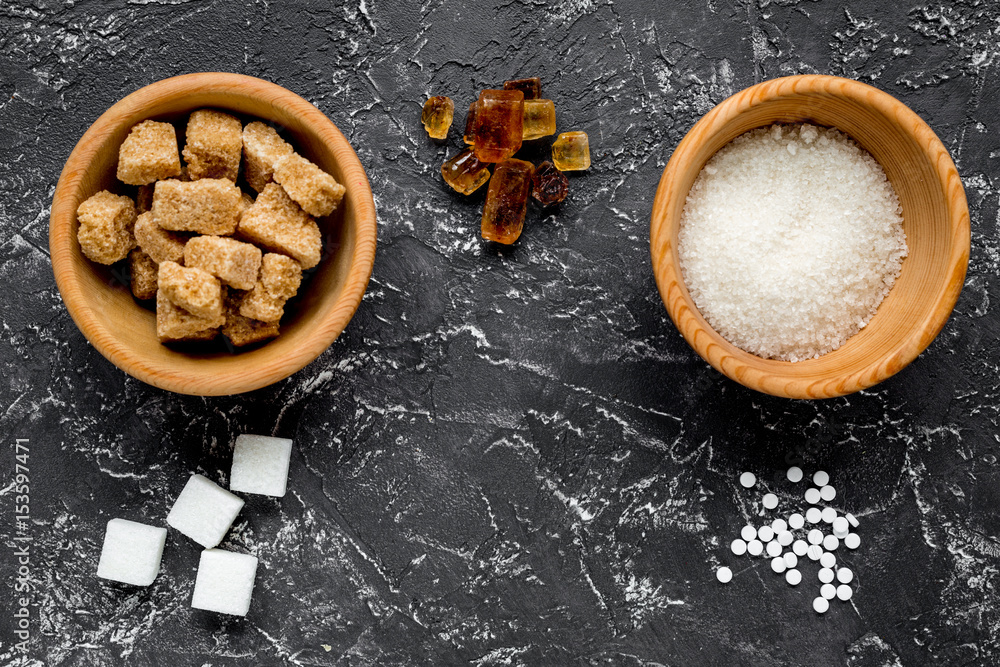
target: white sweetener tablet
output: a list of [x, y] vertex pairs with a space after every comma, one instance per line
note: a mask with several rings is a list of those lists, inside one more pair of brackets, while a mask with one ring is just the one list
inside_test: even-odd
[[838, 581], [844, 584], [849, 584], [853, 579], [853, 571], [848, 568], [844, 567], [839, 569], [838, 569], [836, 574]]
[[825, 552], [821, 556], [819, 560], [821, 567], [828, 568], [833, 568], [836, 563], [836, 557], [833, 553]]
[[823, 547], [826, 551], [830, 552], [834, 551], [838, 548], [840, 541], [836, 536], [832, 535], [826, 535], [823, 540]]
[[831, 584], [823, 584], [820, 589], [820, 593], [822, 597], [828, 600], [833, 599], [837, 595], [836, 587]]
[[821, 501], [821, 495], [819, 489], [814, 487], [809, 487], [805, 492], [804, 497], [807, 503], [814, 505]]
[[798, 466], [794, 466], [789, 468], [786, 474], [789, 481], [796, 483], [802, 480], [803, 476], [803, 471]]
[[817, 613], [822, 614], [829, 610], [829, 601], [823, 597], [816, 597], [813, 602], [813, 608]]
[[748, 542], [757, 538], [757, 531], [755, 527], [748, 524], [741, 529], [741, 536], [743, 540]]
[[837, 597], [841, 600], [845, 601], [849, 600], [852, 596], [853, 592], [851, 587], [845, 584], [842, 584], [837, 587], [836, 592]]
[[822, 512], [819, 508], [813, 507], [807, 510], [805, 517], [808, 522], [812, 524], [819, 523], [822, 519]]
[[836, 496], [836, 489], [829, 485], [827, 485], [820, 488], [820, 495], [823, 501], [829, 502], [833, 500]]
[[825, 584], [832, 583], [835, 576], [833, 570], [825, 567], [822, 567], [818, 573], [818, 577], [821, 582]]
[[802, 577], [800, 572], [796, 569], [789, 569], [785, 574], [786, 582], [790, 585], [794, 586], [798, 585], [801, 581]]
[[782, 548], [780, 544], [776, 541], [772, 541], [767, 543], [766, 550], [769, 556], [774, 557], [779, 556], [782, 552]]
[[822, 521], [829, 524], [833, 523], [837, 517], [837, 513], [835, 509], [828, 507], [821, 510], [821, 515]]
[[731, 550], [733, 554], [739, 556], [745, 554], [747, 550], [747, 543], [741, 539], [737, 538], [731, 544]]
[[768, 526], [761, 526], [757, 531], [757, 537], [763, 542], [768, 542], [772, 540], [774, 536], [774, 531]]
[[746, 488], [750, 488], [754, 486], [756, 482], [756, 478], [754, 474], [750, 472], [745, 472], [740, 475], [739, 481], [742, 486]]
[[829, 482], [829, 474], [824, 471], [817, 471], [813, 476], [813, 483], [821, 487], [827, 485]]
[[856, 533], [849, 533], [844, 539], [844, 543], [847, 548], [852, 549], [857, 549], [860, 545], [860, 536]]
[[771, 559], [771, 567], [774, 572], [780, 574], [784, 572], [787, 568], [787, 565], [782, 557], [778, 556]]
[[763, 497], [762, 501], [763, 505], [766, 509], [775, 509], [778, 505], [778, 498], [775, 494], [771, 493], [766, 493]]
[[793, 529], [799, 529], [803, 527], [804, 523], [804, 518], [802, 514], [798, 513], [794, 513], [788, 517], [788, 526]]
[[754, 556], [758, 556], [762, 553], [764, 548], [763, 543], [756, 539], [752, 539], [747, 544], [747, 551], [750, 555]]
[[729, 582], [733, 579], [733, 574], [730, 568], [725, 566], [723, 566], [717, 569], [717, 577], [718, 581], [724, 584]]

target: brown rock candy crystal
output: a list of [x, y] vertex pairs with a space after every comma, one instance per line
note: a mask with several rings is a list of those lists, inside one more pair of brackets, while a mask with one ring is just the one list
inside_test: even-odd
[[468, 149], [442, 164], [441, 171], [445, 182], [455, 190], [460, 193], [467, 195], [471, 194], [489, 180], [490, 174], [488, 167], [477, 159], [473, 150]]
[[454, 114], [454, 104], [448, 96], [432, 96], [424, 104], [421, 116], [421, 120], [429, 136], [435, 139], [445, 139], [452, 123]]
[[556, 167], [562, 171], [585, 170], [589, 168], [591, 164], [588, 135], [581, 131], [573, 131], [560, 134], [552, 147], [552, 159]]
[[568, 196], [569, 184], [568, 178], [549, 161], [545, 161], [535, 170], [532, 180], [531, 196], [537, 200], [544, 208], [561, 202]]
[[463, 141], [467, 144], [474, 144], [473, 137], [475, 127], [476, 101], [470, 104], [466, 119], [466, 123], [463, 135]]
[[556, 124], [554, 102], [550, 100], [535, 99], [525, 101], [523, 119], [523, 139], [530, 140], [555, 134]]
[[522, 231], [534, 167], [530, 162], [514, 159], [509, 159], [497, 165], [488, 190], [481, 223], [481, 233], [484, 239], [510, 245], [517, 240]]
[[541, 97], [541, 87], [540, 78], [534, 77], [522, 79], [505, 81], [503, 86], [504, 90], [520, 90], [524, 95], [525, 100], [537, 99]]
[[524, 97], [521, 91], [485, 90], [480, 93], [476, 108], [475, 126], [472, 137], [476, 156], [481, 162], [493, 163], [502, 161], [512, 156], [521, 147], [523, 130], [523, 117]]

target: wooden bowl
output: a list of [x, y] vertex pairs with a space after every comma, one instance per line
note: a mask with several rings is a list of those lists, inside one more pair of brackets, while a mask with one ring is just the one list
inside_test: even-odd
[[[56, 282], [70, 315], [86, 338], [112, 363], [139, 380], [169, 391], [197, 395], [228, 395], [254, 390], [288, 377], [318, 357], [344, 329], [360, 303], [372, 270], [376, 244], [376, 218], [370, 185], [357, 156], [340, 131], [320, 110], [299, 96], [275, 84], [252, 77], [227, 73], [198, 73], [169, 78], [139, 89], [111, 107], [87, 130], [68, 158], [55, 190], [50, 215], [50, 251]], [[83, 255], [76, 238], [78, 204], [101, 189], [132, 193], [115, 179], [119, 147], [133, 125], [145, 119], [182, 121], [190, 111], [204, 107], [220, 108], [240, 116], [274, 122], [288, 130], [287, 138], [298, 151], [335, 177], [348, 190], [343, 203], [335, 213], [318, 221], [324, 237], [324, 258], [286, 311], [279, 336], [266, 344], [242, 351], [180, 349], [162, 345], [156, 335], [154, 313], [140, 306], [110, 268], [90, 262]]]
[[[748, 88], [723, 101], [694, 125], [675, 150], [661, 178], [653, 206], [651, 225], [651, 258], [659, 292], [675, 325], [698, 354], [729, 378], [758, 391], [789, 398], [824, 398], [848, 394], [871, 386], [895, 374], [916, 358], [939, 333], [957, 301], [967, 268], [970, 243], [969, 213], [961, 180], [944, 146], [924, 121], [895, 98], [864, 83], [832, 76], [802, 75], [771, 80]], [[901, 202], [909, 253], [902, 266], [901, 275], [868, 325], [838, 349], [814, 359], [795, 363], [761, 358], [736, 347], [711, 328], [691, 299], [681, 274], [677, 246], [680, 217], [690, 188], [706, 162], [731, 140], [753, 129], [779, 123], [801, 122], [834, 127], [850, 136], [882, 165]]]

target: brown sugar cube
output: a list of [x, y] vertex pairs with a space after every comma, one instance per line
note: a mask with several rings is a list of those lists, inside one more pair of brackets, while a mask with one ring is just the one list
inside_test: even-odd
[[198, 236], [189, 240], [184, 249], [184, 262], [186, 266], [199, 268], [216, 277], [228, 286], [243, 290], [252, 289], [256, 284], [261, 264], [262, 251], [256, 246], [230, 238], [214, 236]]
[[169, 123], [146, 120], [134, 126], [120, 147], [117, 174], [118, 179], [124, 183], [132, 185], [145, 185], [161, 179], [177, 176], [181, 173], [181, 167], [175, 128]]
[[305, 270], [319, 264], [322, 248], [322, 240], [318, 225], [288, 195], [281, 186], [275, 183], [269, 183], [257, 198], [252, 207], [244, 215], [239, 225], [238, 235], [262, 246], [268, 250], [290, 256], [299, 262]]
[[245, 176], [248, 183], [258, 192], [262, 191], [267, 184], [273, 180], [273, 174], [274, 166], [277, 161], [293, 152], [292, 146], [283, 140], [273, 128], [259, 121], [255, 121], [247, 124], [243, 131], [243, 149], [245, 161]]
[[153, 199], [152, 212], [157, 224], [164, 229], [174, 231], [187, 231], [217, 235], [229, 235], [234, 232], [238, 223], [241, 203], [241, 192], [233, 182], [227, 179], [206, 178], [190, 182], [175, 180], [160, 181], [156, 183]]
[[239, 312], [244, 295], [232, 290], [226, 302], [225, 322], [222, 328], [222, 332], [234, 346], [240, 347], [270, 339], [278, 335], [279, 331], [279, 326], [277, 322], [266, 322], [242, 316]]
[[241, 199], [239, 216], [241, 220], [243, 215], [253, 204], [254, 200], [252, 196], [245, 192], [241, 194]]
[[243, 146], [242, 133], [242, 125], [239, 119], [231, 115], [211, 109], [200, 109], [191, 113], [186, 129], [186, 136], [183, 157], [187, 164], [190, 179], [195, 180], [203, 178], [225, 178], [233, 181], [237, 179]]
[[154, 184], [138, 185], [136, 197], [136, 205], [137, 213], [140, 214], [151, 210], [154, 188]]
[[240, 305], [239, 314], [245, 317], [266, 322], [278, 322], [283, 315], [286, 299], [274, 296], [266, 288], [263, 282], [258, 281], [253, 289], [246, 293]]
[[284, 157], [274, 165], [274, 179], [302, 209], [311, 215], [319, 217], [329, 215], [340, 203], [345, 193], [345, 188], [330, 175], [308, 160], [294, 153]]
[[184, 236], [165, 230], [157, 224], [151, 212], [145, 212], [138, 216], [134, 229], [134, 235], [139, 246], [150, 259], [157, 264], [165, 261], [182, 262], [184, 247], [187, 240]]
[[220, 317], [223, 313], [223, 303], [220, 283], [214, 276], [199, 268], [183, 267], [173, 261], [166, 261], [159, 264], [157, 285], [158, 294], [162, 294], [174, 304], [200, 318], [211, 319]]
[[302, 275], [301, 265], [295, 259], [276, 253], [268, 253], [263, 256], [260, 269], [260, 280], [271, 295], [283, 299], [288, 299], [295, 295], [301, 283]]
[[224, 314], [214, 318], [205, 318], [196, 316], [173, 303], [159, 290], [156, 296], [156, 322], [157, 334], [161, 342], [172, 342], [188, 340], [209, 340], [217, 334], [218, 328], [224, 324], [226, 319]]
[[133, 227], [136, 220], [135, 206], [131, 198], [106, 191], [100, 191], [80, 204], [77, 210], [79, 226], [76, 234], [82, 251], [87, 258], [97, 263], [109, 265], [124, 259], [135, 245]]
[[131, 287], [133, 295], [139, 300], [148, 300], [156, 297], [158, 272], [157, 264], [145, 253], [139, 249], [134, 249], [128, 255]]

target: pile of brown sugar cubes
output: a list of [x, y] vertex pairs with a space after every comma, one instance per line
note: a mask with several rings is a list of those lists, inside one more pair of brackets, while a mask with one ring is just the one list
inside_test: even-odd
[[244, 126], [239, 118], [211, 108], [191, 112], [186, 125], [184, 149], [179, 151], [176, 129], [171, 123], [146, 120], [134, 126], [120, 147], [116, 178], [126, 185], [138, 186], [134, 198], [103, 190], [78, 206], [78, 240], [86, 258], [107, 266], [128, 259], [132, 292], [139, 301], [155, 300], [157, 334], [161, 342], [209, 341], [223, 334], [233, 346], [240, 347], [277, 337], [286, 302], [297, 293], [304, 271], [319, 264], [323, 247], [320, 229], [314, 217], [328, 216], [340, 205], [346, 190], [333, 177], [302, 156], [271, 127], [256, 120]]
[[[587, 170], [590, 166], [589, 139], [585, 132], [577, 131], [561, 133], [551, 147], [552, 162], [544, 161], [536, 168], [531, 162], [513, 158], [524, 142], [556, 134], [555, 106], [553, 100], [541, 99], [541, 83], [538, 77], [505, 81], [502, 90], [483, 90], [469, 108], [463, 139], [471, 147], [441, 165], [444, 182], [457, 191], [468, 196], [490, 181], [482, 216], [481, 234], [484, 239], [504, 244], [513, 244], [522, 233], [529, 195], [545, 208], [562, 202], [568, 196], [569, 182], [563, 171]], [[433, 96], [424, 104], [421, 119], [429, 136], [436, 139], [445, 139], [454, 117], [454, 103], [446, 96]], [[496, 165], [491, 178], [488, 165], [492, 163]]]

